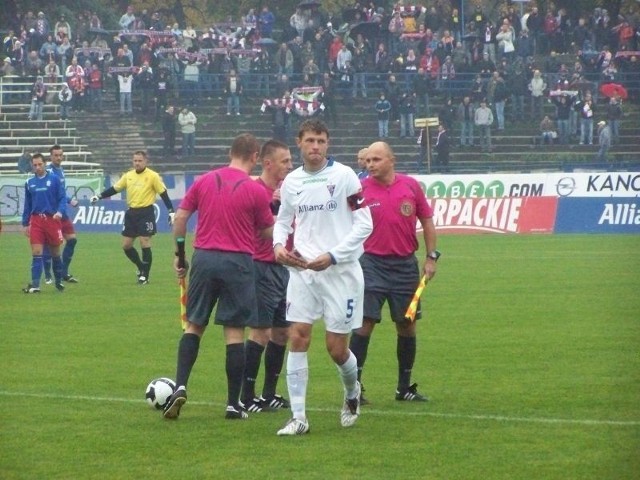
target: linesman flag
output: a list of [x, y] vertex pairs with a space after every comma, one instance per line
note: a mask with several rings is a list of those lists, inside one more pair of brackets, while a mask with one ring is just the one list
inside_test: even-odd
[[[419, 300], [421, 295], [427, 284], [429, 280], [428, 276], [425, 273], [421, 278], [417, 288], [407, 309], [405, 314], [405, 318], [407, 321], [414, 322], [418, 307]], [[440, 256], [440, 252], [436, 250], [435, 252], [436, 256], [436, 261]]]

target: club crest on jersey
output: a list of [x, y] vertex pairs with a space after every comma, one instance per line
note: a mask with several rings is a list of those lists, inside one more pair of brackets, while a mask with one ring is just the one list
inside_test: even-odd
[[414, 212], [414, 208], [412, 203], [408, 201], [403, 201], [401, 205], [400, 206], [400, 211], [403, 216], [411, 216]]
[[336, 185], [331, 184], [327, 185], [327, 189], [329, 192], [332, 198], [335, 190], [335, 186]]

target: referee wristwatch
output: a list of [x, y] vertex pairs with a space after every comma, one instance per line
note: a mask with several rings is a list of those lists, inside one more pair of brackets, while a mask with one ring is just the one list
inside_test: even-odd
[[441, 254], [438, 250], [434, 250], [434, 251], [428, 253], [427, 255], [427, 259], [429, 259], [433, 260], [437, 262]]

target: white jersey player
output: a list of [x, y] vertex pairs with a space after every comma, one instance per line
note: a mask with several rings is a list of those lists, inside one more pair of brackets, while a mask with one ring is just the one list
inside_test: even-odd
[[[308, 377], [307, 353], [310, 343], [313, 323], [322, 317], [325, 323], [327, 348], [339, 371], [345, 391], [344, 403], [341, 413], [341, 424], [346, 427], [352, 426], [358, 418], [360, 386], [357, 380], [357, 365], [355, 357], [348, 347], [348, 335], [352, 329], [361, 327], [364, 286], [363, 274], [358, 259], [363, 252], [363, 244], [373, 229], [371, 214], [362, 197], [360, 181], [353, 170], [326, 157], [329, 136], [327, 127], [321, 121], [308, 120], [301, 125], [297, 139], [304, 165], [288, 175], [281, 186], [281, 204], [273, 233], [274, 251], [277, 261], [292, 267], [287, 292], [287, 320], [293, 323], [290, 328], [290, 350], [287, 360], [287, 379], [293, 417], [277, 434], [282, 435], [297, 435], [310, 431], [305, 408]], [[294, 231], [294, 252], [285, 249], [287, 236]]]

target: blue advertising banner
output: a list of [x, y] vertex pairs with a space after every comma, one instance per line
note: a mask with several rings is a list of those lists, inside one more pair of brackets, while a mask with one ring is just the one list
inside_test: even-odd
[[[75, 208], [69, 207], [68, 212], [76, 230], [79, 232], [121, 232], [123, 228], [124, 218], [127, 207], [126, 202], [122, 200], [102, 200], [93, 205], [84, 200]], [[171, 228], [168, 224], [168, 212], [161, 200], [154, 204], [157, 231], [167, 233], [171, 232]], [[188, 231], [193, 232], [197, 217], [197, 213], [191, 217], [188, 226]], [[176, 209], [180, 200], [172, 200]]]
[[640, 202], [638, 197], [595, 197], [589, 198], [570, 197], [558, 199], [558, 203], [554, 233], [640, 233]]

